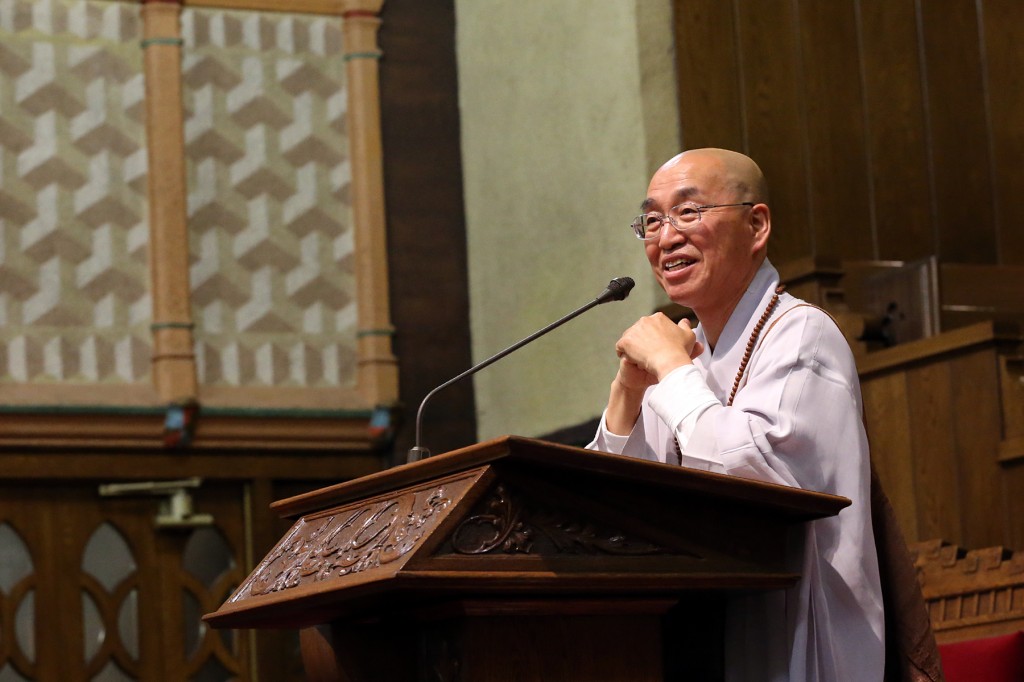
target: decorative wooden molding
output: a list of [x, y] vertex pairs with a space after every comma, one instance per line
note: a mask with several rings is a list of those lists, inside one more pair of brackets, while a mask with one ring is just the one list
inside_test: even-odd
[[190, 301], [188, 228], [186, 214], [186, 187], [182, 101], [181, 62], [180, 2], [148, 2], [142, 6], [148, 153], [148, 180], [150, 243], [149, 247], [152, 288], [153, 380], [160, 399], [167, 402], [194, 399], [198, 394]]
[[992, 547], [967, 551], [938, 539], [913, 544], [910, 548], [936, 636], [940, 643], [1005, 633], [1024, 628], [1024, 555], [1001, 547]]
[[397, 361], [392, 352], [391, 336], [393, 332], [388, 303], [386, 227], [384, 207], [383, 160], [380, 119], [378, 58], [382, 56], [376, 39], [381, 22], [377, 15], [383, 3], [379, 0], [344, 1], [343, 30], [348, 83], [349, 133], [352, 167], [352, 201], [355, 232], [358, 312], [358, 383], [362, 394], [371, 405], [391, 405], [397, 400], [398, 390]]
[[[366, 450], [375, 447], [384, 436], [374, 434], [368, 427], [373, 413], [363, 410], [261, 410], [257, 409], [213, 410], [199, 409], [193, 432], [188, 432], [186, 443], [190, 449], [255, 448], [274, 450]], [[0, 446], [118, 448], [164, 448], [174, 434], [168, 423], [175, 407], [150, 406], [146, 407], [46, 406], [31, 405], [20, 409], [8, 408], [0, 411]]]
[[[109, 482], [113, 480], [132, 481], [172, 480], [181, 478], [186, 471], [207, 481], [236, 481], [248, 479], [275, 479], [283, 481], [348, 480], [380, 471], [382, 463], [378, 454], [364, 449], [333, 452], [328, 456], [322, 451], [292, 449], [287, 455], [267, 448], [208, 452], [151, 451], [140, 457], [137, 450], [117, 450], [98, 448], [84, 451], [60, 447], [50, 449], [42, 447], [26, 451], [5, 449], [0, 470], [0, 480], [13, 481], [36, 480]], [[252, 507], [255, 512], [266, 508], [262, 502]]]
[[988, 344], [1020, 343], [1021, 336], [1019, 331], [1009, 326], [988, 321], [952, 330], [927, 338], [909, 342], [883, 350], [877, 351], [857, 358], [859, 374], [862, 380], [866, 377], [914, 362], [952, 353], [965, 351], [977, 346]]
[[999, 445], [998, 455], [998, 459], [1002, 464], [1007, 464], [1024, 460], [1024, 437], [1017, 437], [1002, 440]]
[[380, 14], [384, 0], [143, 0], [143, 2], [176, 2], [186, 6], [236, 10], [270, 11], [305, 14], [342, 15], [357, 13], [364, 13], [375, 16]]
[[[793, 260], [777, 264], [777, 268], [781, 281], [792, 287], [800, 286], [807, 282], [813, 282], [823, 284], [827, 286], [837, 286], [844, 273], [840, 259], [820, 256], [806, 256]], [[817, 301], [810, 301], [819, 304]]]
[[674, 551], [589, 518], [577, 511], [570, 511], [511, 493], [507, 485], [499, 483], [474, 511], [459, 524], [449, 540], [441, 550], [441, 554], [469, 555], [496, 554], [530, 554], [542, 556], [566, 555], [641, 556], [661, 554], [682, 554], [691, 558], [704, 559], [694, 552]]
[[999, 452], [1000, 461], [1005, 462], [1024, 458], [1024, 356], [1018, 354], [1014, 355], [1002, 355], [999, 359], [999, 379], [1003, 428], [1003, 440], [1000, 445]]
[[340, 15], [344, 13], [346, 5], [353, 4], [344, 0], [184, 0], [183, 4], [187, 6], [234, 10], [275, 11], [302, 14]]

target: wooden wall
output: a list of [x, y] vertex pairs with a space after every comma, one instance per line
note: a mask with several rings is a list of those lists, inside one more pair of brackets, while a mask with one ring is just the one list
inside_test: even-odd
[[1020, 0], [945, 0], [938, 2], [903, 0], [732, 0], [675, 0], [680, 115], [683, 147], [720, 146], [745, 151], [760, 163], [772, 186], [775, 221], [772, 256], [777, 263], [811, 255], [859, 259], [910, 260], [933, 255], [946, 262], [1024, 264], [1024, 206], [1017, 199], [1024, 190], [1024, 91], [1019, 78], [1024, 69], [1024, 54], [1014, 37], [1022, 15]]

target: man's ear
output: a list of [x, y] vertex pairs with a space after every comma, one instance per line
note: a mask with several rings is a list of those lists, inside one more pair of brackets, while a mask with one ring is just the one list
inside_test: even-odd
[[755, 253], [766, 249], [768, 240], [771, 232], [771, 227], [770, 208], [765, 204], [759, 203], [750, 208], [750, 224], [753, 234], [752, 252]]

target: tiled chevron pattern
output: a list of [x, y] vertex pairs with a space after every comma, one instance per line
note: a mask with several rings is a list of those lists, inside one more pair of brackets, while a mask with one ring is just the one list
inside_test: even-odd
[[0, 0], [0, 383], [118, 383], [142, 381], [149, 375], [150, 345], [147, 253], [148, 239], [145, 211], [146, 154], [144, 139], [144, 92], [138, 4], [79, 0]]
[[350, 171], [346, 134], [346, 95], [340, 19], [298, 15], [185, 8], [182, 16], [186, 125], [185, 134], [188, 168], [192, 298], [199, 380], [202, 385], [333, 387], [353, 384], [356, 307], [349, 195]]

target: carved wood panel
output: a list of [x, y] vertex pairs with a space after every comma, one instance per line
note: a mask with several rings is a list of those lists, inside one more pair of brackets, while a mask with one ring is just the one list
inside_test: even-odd
[[[531, 554], [545, 556], [566, 555], [643, 556], [677, 552], [594, 520], [579, 512], [561, 507], [553, 500], [532, 498], [513, 491], [507, 484], [498, 483], [475, 510], [464, 518], [438, 554], [462, 555], [501, 554]], [[699, 558], [694, 552], [683, 552], [689, 556]]]
[[231, 597], [231, 603], [267, 596], [274, 593], [341, 579], [363, 573], [393, 573], [401, 567], [402, 559], [421, 544], [444, 518], [455, 500], [462, 496], [476, 478], [476, 474], [445, 482], [414, 488], [380, 498], [300, 518]]
[[25, 557], [15, 581], [6, 587], [0, 582], [0, 675], [5, 679], [54, 680], [126, 679], [155, 682], [196, 679], [249, 679], [249, 639], [246, 633], [213, 631], [202, 627], [198, 617], [221, 603], [243, 576], [245, 548], [241, 494], [225, 486], [196, 493], [196, 509], [216, 516], [216, 526], [163, 532], [155, 530], [156, 498], [100, 499], [95, 485], [30, 485], [3, 483], [0, 494], [0, 555]]

